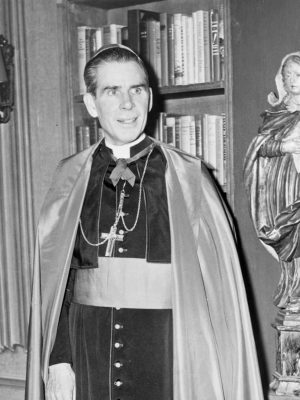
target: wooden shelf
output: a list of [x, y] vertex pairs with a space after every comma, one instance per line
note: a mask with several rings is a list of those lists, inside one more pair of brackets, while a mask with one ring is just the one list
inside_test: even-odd
[[162, 87], [158, 89], [160, 94], [165, 97], [171, 97], [183, 95], [188, 98], [190, 94], [195, 94], [198, 96], [210, 96], [216, 94], [224, 94], [224, 90], [225, 86], [223, 81], [216, 82], [210, 82], [198, 84], [186, 85], [181, 85], [169, 87]]
[[87, 6], [91, 6], [104, 9], [111, 9], [125, 7], [135, 5], [148, 3], [161, 1], [163, 0], [72, 0], [71, 3], [84, 5]]
[[[188, 85], [182, 85], [166, 87], [162, 87], [158, 88], [158, 93], [162, 96], [167, 98], [182, 97], [203, 96], [210, 96], [215, 95], [224, 94], [225, 88], [223, 80], [216, 82], [211, 82], [198, 84]], [[75, 103], [83, 103], [83, 95], [75, 95]]]

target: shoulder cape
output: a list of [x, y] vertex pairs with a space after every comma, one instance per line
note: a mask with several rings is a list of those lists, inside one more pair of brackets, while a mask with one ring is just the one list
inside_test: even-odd
[[[171, 231], [173, 278], [174, 370], [174, 400], [259, 400], [263, 399], [255, 347], [246, 296], [230, 220], [226, 209], [206, 169], [202, 167], [200, 160], [196, 158], [159, 143], [167, 159], [166, 181]], [[78, 222], [90, 171], [93, 153], [98, 144], [62, 162], [58, 168], [42, 209], [37, 237], [34, 271], [26, 393], [26, 400], [44, 400], [41, 376], [47, 382], [48, 361], [54, 339], [72, 254]]]

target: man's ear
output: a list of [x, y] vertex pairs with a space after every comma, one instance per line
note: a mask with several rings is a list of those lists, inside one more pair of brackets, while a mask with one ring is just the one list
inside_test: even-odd
[[152, 108], [153, 104], [153, 94], [151, 86], [149, 89], [149, 96], [150, 94], [149, 98], [149, 102], [148, 111], [150, 112]]
[[90, 93], [86, 93], [83, 98], [84, 102], [85, 105], [88, 111], [91, 116], [91, 117], [95, 118], [98, 116], [97, 111], [97, 109], [95, 103], [95, 97]]

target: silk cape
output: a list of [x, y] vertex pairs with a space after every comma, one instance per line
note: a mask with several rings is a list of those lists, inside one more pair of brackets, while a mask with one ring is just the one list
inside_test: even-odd
[[[229, 215], [207, 171], [199, 159], [159, 143], [167, 159], [166, 182], [171, 232], [173, 277], [172, 281], [174, 353], [174, 400], [263, 400], [256, 352], [246, 296]], [[37, 234], [33, 282], [27, 371], [26, 400], [44, 400], [42, 379], [47, 383], [48, 361], [55, 338], [56, 329], [69, 270], [78, 223], [90, 172], [93, 154], [98, 143], [88, 149], [61, 162], [58, 167], [41, 211]]]

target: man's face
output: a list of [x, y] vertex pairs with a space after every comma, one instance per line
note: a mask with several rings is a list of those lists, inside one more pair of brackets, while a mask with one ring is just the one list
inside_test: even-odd
[[293, 61], [288, 61], [288, 62], [284, 68], [283, 73], [283, 79], [285, 88], [287, 92], [293, 95], [300, 95], [300, 65]]
[[121, 145], [132, 142], [139, 137], [144, 130], [147, 120], [148, 113], [152, 106], [152, 95], [151, 91], [148, 87], [144, 71], [137, 63], [133, 61], [127, 62], [114, 62], [101, 64], [97, 70], [97, 87], [96, 96], [89, 94], [85, 95], [84, 101], [90, 114], [94, 117], [98, 117], [106, 140], [108, 142], [115, 145]]

